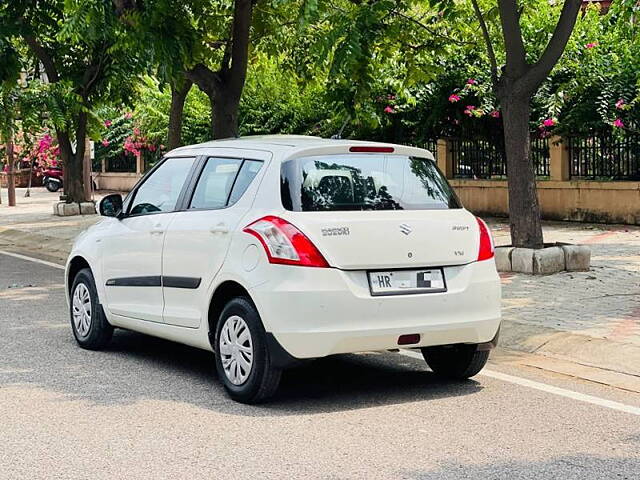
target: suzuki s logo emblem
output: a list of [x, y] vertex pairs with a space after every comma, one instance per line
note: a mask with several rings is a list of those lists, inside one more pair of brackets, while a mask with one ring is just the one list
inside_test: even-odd
[[408, 235], [412, 232], [412, 229], [410, 225], [404, 223], [399, 225], [400, 230], [403, 234]]

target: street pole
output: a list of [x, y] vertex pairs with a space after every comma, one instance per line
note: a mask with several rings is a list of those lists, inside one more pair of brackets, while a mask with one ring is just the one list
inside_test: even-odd
[[6, 146], [7, 152], [8, 164], [9, 168], [7, 178], [8, 202], [8, 206], [16, 206], [16, 199], [14, 169], [14, 147], [13, 143], [12, 132], [10, 132]]

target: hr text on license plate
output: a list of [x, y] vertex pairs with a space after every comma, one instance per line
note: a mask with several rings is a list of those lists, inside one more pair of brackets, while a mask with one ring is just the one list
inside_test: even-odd
[[446, 291], [446, 285], [442, 269], [436, 269], [406, 270], [380, 271], [376, 271], [368, 272], [368, 276], [370, 288], [372, 295], [386, 295], [416, 293], [427, 293], [442, 292]]

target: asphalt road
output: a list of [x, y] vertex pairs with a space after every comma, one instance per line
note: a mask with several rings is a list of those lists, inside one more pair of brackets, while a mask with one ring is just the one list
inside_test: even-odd
[[[348, 355], [321, 360], [285, 374], [279, 395], [269, 404], [257, 407], [237, 404], [226, 398], [214, 372], [212, 354], [133, 333], [118, 330], [108, 351], [90, 352], [77, 348], [70, 331], [61, 270], [0, 254], [0, 479], [78, 478], [113, 479], [211, 478], [216, 479], [273, 478], [443, 479], [478, 478], [501, 479], [540, 478], [585, 479], [597, 478], [640, 479], [640, 416], [483, 375], [462, 383], [449, 383], [437, 380], [420, 360], [392, 353]], [[596, 384], [518, 366], [499, 353], [490, 364], [490, 370], [636, 407], [640, 406], [639, 395]]]

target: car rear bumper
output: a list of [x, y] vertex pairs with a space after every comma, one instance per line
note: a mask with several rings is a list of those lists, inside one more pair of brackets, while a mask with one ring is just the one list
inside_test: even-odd
[[398, 336], [409, 334], [420, 334], [420, 342], [407, 347], [417, 347], [465, 343], [488, 343], [496, 336], [500, 323], [500, 283], [493, 259], [444, 269], [448, 292], [438, 293], [371, 297], [365, 271], [344, 271], [332, 268], [310, 268], [273, 265], [274, 274], [269, 281], [252, 288], [250, 292], [262, 317], [265, 328], [290, 355], [298, 359], [321, 357], [333, 354], [398, 348]]

